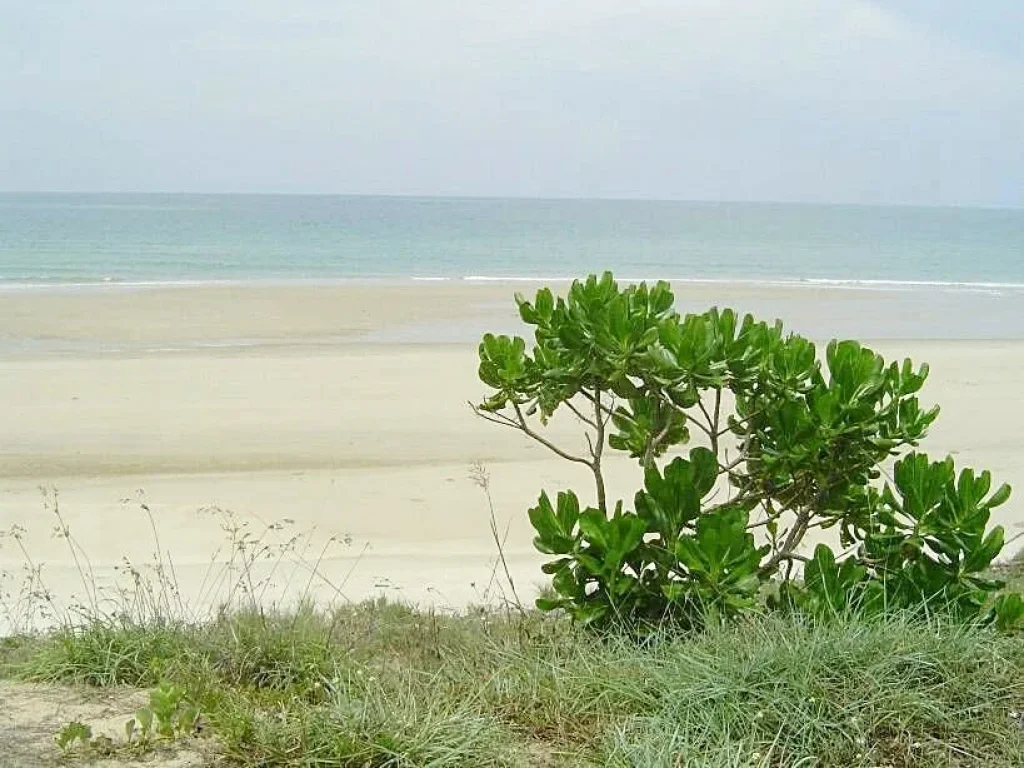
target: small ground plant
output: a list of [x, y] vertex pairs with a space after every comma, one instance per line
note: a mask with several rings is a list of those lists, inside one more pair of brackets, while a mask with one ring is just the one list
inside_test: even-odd
[[168, 743], [195, 735], [198, 731], [200, 714], [199, 709], [188, 700], [183, 689], [165, 681], [149, 693], [149, 705], [139, 708], [124, 726], [124, 743], [117, 743], [106, 735], [94, 736], [92, 726], [79, 721], [72, 721], [66, 724], [55, 734], [54, 739], [63, 757], [69, 757], [76, 753], [85, 756], [104, 756], [120, 754], [148, 753], [158, 742]]
[[126, 742], [130, 745], [134, 742], [145, 746], [155, 739], [169, 740], [194, 734], [197, 729], [199, 720], [199, 710], [186, 699], [184, 690], [166, 681], [151, 692], [149, 705], [137, 710], [134, 717], [128, 720], [125, 725]]
[[[667, 620], [694, 627], [710, 616], [733, 617], [755, 606], [767, 591], [773, 606], [827, 616], [852, 607], [871, 612], [925, 605], [969, 620], [981, 616], [1009, 629], [1024, 622], [1024, 604], [1015, 593], [993, 597], [1004, 584], [985, 574], [1005, 543], [1002, 527], [989, 527], [990, 512], [1010, 498], [1009, 486], [994, 487], [988, 471], [956, 470], [951, 459], [935, 460], [914, 450], [940, 412], [922, 405], [917, 395], [928, 377], [928, 366], [891, 362], [855, 341], [832, 341], [821, 355], [810, 340], [729, 309], [680, 316], [668, 283], [621, 286], [608, 274], [573, 283], [564, 299], [543, 288], [532, 302], [517, 294], [520, 317], [535, 330], [533, 349], [520, 337], [485, 335], [479, 348], [479, 377], [492, 391], [475, 411], [490, 422], [519, 430], [563, 458], [590, 468], [595, 484], [595, 505], [584, 505], [574, 490], [542, 495], [529, 513], [539, 550], [556, 558], [543, 567], [552, 578], [553, 595], [537, 600], [540, 609], [564, 609], [583, 623], [656, 627]], [[630, 508], [608, 499], [603, 470], [606, 449], [627, 453], [640, 464], [643, 480]], [[570, 411], [586, 429], [586, 450], [577, 453], [544, 437], [540, 428], [559, 411]], [[800, 548], [810, 530], [837, 528], [842, 552], [820, 544], [809, 559]], [[889, 481], [878, 482], [896, 457]]]
[[94, 737], [92, 727], [76, 720], [67, 723], [55, 734], [54, 739], [63, 757], [67, 757], [74, 753], [76, 748], [87, 754], [109, 754], [112, 748], [112, 743], [109, 738], [99, 737]]

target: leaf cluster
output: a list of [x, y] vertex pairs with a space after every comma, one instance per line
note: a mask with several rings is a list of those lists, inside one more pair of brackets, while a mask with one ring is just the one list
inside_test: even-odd
[[185, 698], [185, 693], [181, 688], [165, 681], [149, 693], [149, 705], [139, 708], [133, 717], [125, 723], [126, 742], [130, 745], [134, 740], [145, 746], [156, 738], [167, 740], [194, 734], [198, 726], [199, 718], [199, 710]]
[[[589, 466], [595, 481], [595, 505], [585, 506], [573, 490], [557, 493], [554, 503], [545, 492], [530, 513], [538, 549], [556, 558], [545, 565], [555, 593], [537, 603], [544, 609], [564, 609], [585, 623], [651, 624], [670, 617], [692, 626], [712, 615], [733, 616], [755, 605], [767, 582], [781, 581], [774, 603], [816, 610], [850, 604], [896, 606], [942, 601], [960, 615], [978, 616], [1001, 585], [983, 574], [1004, 545], [1002, 528], [988, 530], [989, 512], [1010, 497], [1007, 485], [990, 494], [990, 473], [964, 470], [957, 477], [951, 460], [936, 462], [915, 451], [896, 462], [892, 484], [878, 485], [883, 473], [902, 452], [915, 449], [940, 412], [918, 400], [930, 369], [907, 360], [890, 363], [855, 340], [831, 341], [821, 355], [809, 339], [729, 309], [679, 315], [668, 283], [621, 286], [607, 273], [574, 282], [564, 298], [542, 288], [532, 302], [517, 294], [520, 318], [533, 329], [532, 349], [522, 337], [485, 334], [479, 348], [479, 378], [491, 391], [475, 410], [488, 421], [523, 432], [563, 458]], [[603, 470], [606, 447], [638, 461], [644, 480], [630, 511], [607, 499]], [[585, 430], [586, 452], [574, 452], [547, 439], [541, 430], [559, 410], [571, 412]], [[809, 530], [836, 528], [845, 555], [819, 548], [809, 562], [799, 548]], [[1001, 625], [1020, 624], [1009, 596], [995, 610]], [[807, 562], [803, 586], [794, 579], [801, 561]]]

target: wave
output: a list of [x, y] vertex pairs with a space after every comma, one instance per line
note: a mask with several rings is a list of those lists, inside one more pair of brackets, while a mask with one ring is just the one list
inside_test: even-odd
[[768, 281], [769, 283], [790, 284], [804, 284], [843, 287], [886, 288], [890, 287], [897, 288], [939, 288], [962, 289], [997, 289], [1024, 290], [1024, 283], [1010, 282], [914, 280], [851, 279], [821, 278], [795, 278], [778, 281]]
[[[1014, 282], [914, 280], [841, 278], [812, 278], [790, 277], [739, 278], [721, 277], [697, 278], [624, 276], [615, 278], [620, 283], [656, 282], [660, 280], [675, 284], [692, 285], [714, 285], [765, 286], [791, 288], [810, 287], [874, 290], [899, 290], [928, 289], [978, 291], [1007, 290], [1012, 291], [1024, 291], [1024, 283]], [[468, 275], [458, 279], [469, 282], [569, 282], [578, 278], [561, 276], [498, 276]]]
[[[578, 277], [555, 275], [471, 275], [462, 276], [440, 275], [378, 275], [289, 278], [282, 276], [264, 276], [220, 278], [137, 279], [113, 276], [52, 276], [48, 275], [0, 277], [0, 290], [100, 288], [104, 287], [117, 288], [216, 286], [306, 286], [374, 283], [381, 284], [457, 282], [466, 283], [569, 283]], [[1024, 282], [913, 280], [844, 278], [768, 277], [751, 278], [717, 277], [698, 278], [625, 276], [616, 278], [620, 284], [665, 281], [676, 285], [773, 287], [778, 288], [813, 288], [879, 291], [917, 291], [928, 290], [966, 292], [1024, 292]]]

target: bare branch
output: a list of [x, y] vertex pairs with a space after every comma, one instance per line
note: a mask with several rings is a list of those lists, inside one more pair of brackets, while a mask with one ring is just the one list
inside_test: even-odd
[[762, 502], [762, 506], [767, 516], [756, 522], [748, 524], [746, 528], [751, 530], [768, 525], [772, 522], [780, 519], [787, 510], [784, 508], [780, 510], [776, 510], [770, 499], [766, 499]]
[[698, 397], [697, 404], [700, 410], [705, 417], [707, 429], [704, 432], [711, 438], [713, 442], [716, 440], [715, 429], [711, 415], [705, 406], [702, 399]]
[[662, 430], [654, 437], [653, 441], [653, 445], [656, 447], [666, 438], [670, 431], [672, 424], [671, 417], [666, 423]]
[[728, 464], [723, 464], [719, 461], [719, 474], [724, 474], [730, 472], [744, 462], [747, 458], [745, 454], [741, 453], [741, 455], [736, 459]]
[[605, 439], [605, 429], [608, 417], [602, 418], [602, 405], [601, 401], [602, 391], [597, 389], [594, 396], [595, 418], [597, 426], [596, 445], [592, 447], [593, 462], [589, 465], [594, 475], [597, 492], [598, 507], [603, 513], [607, 514], [606, 492], [601, 463]]
[[522, 432], [561, 457], [570, 461], [583, 464], [590, 467], [592, 463], [585, 458], [572, 455], [552, 443], [534, 431], [527, 423], [519, 405], [514, 402], [511, 403], [518, 417], [514, 419], [502, 413], [484, 411], [470, 402], [471, 408], [477, 416], [488, 422], [518, 430]]
[[570, 401], [566, 399], [565, 405], [582, 421], [597, 430], [598, 424], [592, 419], [586, 416]]
[[709, 412], [702, 399], [698, 397], [697, 404], [706, 421], [706, 425], [702, 424], [697, 419], [692, 419], [694, 423], [698, 425], [709, 439], [711, 449], [717, 456], [719, 445], [719, 438], [725, 434], [729, 430], [719, 431], [719, 425], [721, 409], [721, 390], [716, 388], [713, 414]]
[[[748, 432], [740, 449], [738, 458], [725, 465], [719, 464], [720, 470], [720, 474], [730, 472], [737, 467], [748, 460], [748, 453], [753, 434]], [[726, 450], [726, 459], [728, 453]]]
[[552, 443], [529, 427], [519, 405], [513, 401], [512, 405], [517, 417], [519, 427], [524, 433], [564, 459], [590, 467], [592, 467], [592, 463], [585, 458], [570, 454]]
[[780, 560], [793, 561], [797, 561], [807, 563], [812, 559], [794, 552], [780, 553]]
[[789, 531], [783, 544], [759, 570], [762, 575], [774, 573], [782, 561], [795, 559], [793, 551], [800, 543], [809, 525], [812, 514], [811, 510], [805, 508], [798, 512], [793, 526]]
[[[734, 420], [734, 425], [741, 426], [747, 423], [764, 412], [764, 408], [750, 414], [742, 419], [738, 419]], [[716, 432], [716, 437], [721, 437], [729, 433], [733, 427], [727, 426]]]
[[770, 498], [767, 498], [762, 501], [762, 506], [767, 516], [763, 519], [757, 522], [746, 525], [748, 530], [764, 526], [775, 520], [778, 520], [787, 509], [776, 510]]
[[707, 427], [698, 420], [688, 414], [684, 413], [688, 423], [691, 423], [699, 428], [710, 440], [714, 440], [714, 436]]
[[581, 388], [580, 394], [590, 401], [595, 406], [595, 410], [605, 414], [605, 422], [607, 425], [607, 420], [610, 419], [614, 412], [613, 406], [615, 401], [613, 397], [611, 404], [605, 404], [601, 403], [600, 398], [596, 397], [585, 390]]
[[504, 414], [496, 412], [485, 411], [471, 402], [467, 403], [476, 416], [484, 420], [495, 424], [521, 430], [520, 424]]

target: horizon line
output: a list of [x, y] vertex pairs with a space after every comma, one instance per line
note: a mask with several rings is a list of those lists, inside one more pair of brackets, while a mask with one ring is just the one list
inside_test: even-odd
[[822, 201], [791, 199], [758, 199], [740, 198], [712, 199], [689, 198], [596, 196], [592, 197], [564, 196], [428, 194], [410, 193], [383, 193], [264, 191], [231, 191], [201, 192], [197, 191], [63, 190], [16, 190], [0, 189], [0, 196], [184, 196], [193, 197], [260, 197], [359, 198], [405, 200], [503, 201], [544, 202], [609, 202], [632, 203], [671, 203], [697, 205], [778, 205], [822, 207], [892, 208], [1009, 211], [1024, 211], [1024, 206], [1004, 204], [894, 202], [878, 202]]

